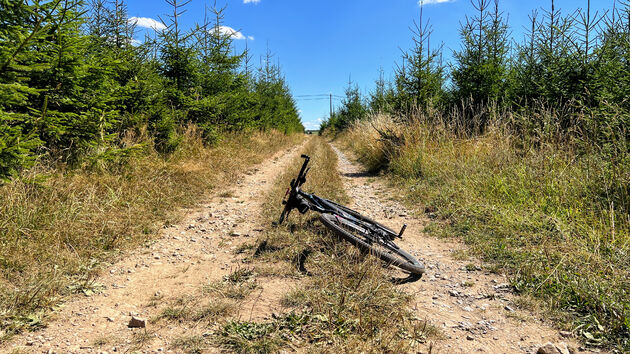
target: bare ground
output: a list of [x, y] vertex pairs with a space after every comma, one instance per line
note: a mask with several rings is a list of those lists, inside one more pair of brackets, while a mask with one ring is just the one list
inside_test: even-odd
[[[161, 234], [161, 238], [141, 249], [131, 252], [105, 272], [87, 295], [75, 297], [54, 313], [54, 318], [44, 330], [16, 337], [0, 347], [0, 351], [23, 350], [30, 352], [125, 352], [136, 350], [145, 353], [179, 351], [171, 346], [176, 338], [205, 336], [208, 327], [185, 321], [156, 321], [167, 305], [177, 303], [183, 299], [199, 297], [204, 285], [220, 279], [243, 266], [235, 251], [238, 247], [251, 241], [264, 227], [261, 215], [263, 196], [275, 179], [299, 152], [299, 147], [278, 154], [252, 170], [233, 184], [229, 190], [220, 191], [197, 209], [190, 210], [182, 223], [165, 228]], [[339, 158], [339, 171], [343, 175], [346, 188], [353, 201], [352, 207], [394, 228], [406, 223], [408, 227], [401, 245], [425, 263], [428, 271], [421, 280], [401, 286], [415, 296], [414, 309], [419, 317], [427, 320], [442, 331], [441, 339], [433, 340], [426, 344], [425, 352], [461, 353], [484, 352], [491, 353], [534, 352], [546, 342], [565, 343], [576, 349], [576, 343], [544, 323], [537, 315], [517, 308], [515, 298], [504, 276], [481, 270], [475, 260], [463, 259], [459, 256], [465, 245], [455, 241], [438, 240], [424, 234], [423, 230], [428, 221], [424, 215], [408, 210], [395, 200], [397, 194], [380, 179], [366, 174], [360, 166], [347, 159], [339, 150], [335, 149]], [[258, 283], [252, 294], [240, 303], [236, 317], [246, 320], [260, 320], [283, 311], [278, 299], [298, 284], [297, 279], [273, 277]], [[149, 319], [146, 329], [130, 329], [127, 325], [131, 315]], [[209, 348], [209, 352], [219, 352], [219, 348]]]

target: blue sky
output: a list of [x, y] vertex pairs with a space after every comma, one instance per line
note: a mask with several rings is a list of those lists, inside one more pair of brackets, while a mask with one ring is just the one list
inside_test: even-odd
[[[381, 66], [385, 72], [386, 79], [392, 77], [396, 62], [400, 62], [401, 49], [406, 50], [411, 46], [411, 34], [409, 28], [419, 16], [420, 7], [417, 0], [314, 0], [217, 0], [217, 6], [227, 5], [225, 20], [226, 31], [233, 31], [237, 50], [243, 50], [246, 41], [257, 64], [268, 48], [279, 62], [294, 96], [324, 94], [342, 95], [350, 77], [366, 95], [373, 87]], [[472, 15], [474, 10], [469, 0], [425, 0], [424, 13], [433, 27], [432, 44], [444, 43], [444, 58], [448, 59], [453, 51], [459, 48], [459, 26], [467, 14]], [[508, 16], [513, 37], [520, 40], [532, 9], [550, 8], [551, 0], [500, 0], [500, 7]], [[143, 18], [138, 20], [139, 25], [155, 27], [150, 19], [165, 18], [170, 9], [164, 0], [127, 0], [129, 16]], [[307, 128], [317, 128], [321, 119], [328, 116], [329, 100], [297, 99], [302, 119]], [[204, 7], [212, 5], [212, 0], [193, 0], [184, 8], [188, 11], [182, 16], [182, 24], [186, 29], [203, 20]], [[556, 0], [556, 5], [566, 14], [574, 11], [579, 7], [586, 7], [587, 0]], [[591, 0], [592, 9], [602, 11], [612, 8], [613, 0]], [[140, 32], [137, 39], [143, 39]]]

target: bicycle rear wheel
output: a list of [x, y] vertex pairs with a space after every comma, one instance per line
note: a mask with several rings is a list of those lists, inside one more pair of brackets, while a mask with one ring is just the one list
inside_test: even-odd
[[345, 218], [339, 215], [326, 213], [320, 215], [320, 219], [325, 226], [360, 249], [376, 256], [387, 263], [417, 276], [421, 276], [425, 271], [424, 266], [412, 256], [408, 253], [400, 248], [391, 241], [382, 239], [380, 235], [375, 236], [376, 242], [369, 237], [372, 232], [365, 227], [371, 225], [378, 228], [383, 228], [383, 226], [353, 211], [357, 216], [361, 223]]

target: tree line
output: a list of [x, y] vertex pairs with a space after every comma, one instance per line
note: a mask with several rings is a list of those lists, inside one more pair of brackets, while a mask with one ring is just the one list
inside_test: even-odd
[[152, 35], [146, 35], [143, 43], [136, 42], [136, 22], [129, 18], [124, 0], [9, 0], [0, 3], [0, 179], [10, 178], [39, 160], [58, 161], [72, 165], [87, 156], [125, 153], [124, 138], [126, 134], [146, 135], [158, 152], [167, 153], [174, 151], [181, 141], [181, 128], [189, 123], [199, 126], [206, 144], [216, 143], [223, 132], [257, 129], [277, 129], [287, 133], [303, 131], [296, 105], [280, 69], [268, 53], [259, 68], [253, 67], [250, 50], [236, 51], [233, 42], [235, 32], [223, 25], [225, 8], [206, 8], [203, 21], [191, 29], [184, 29], [180, 23], [189, 1], [166, 0], [172, 9]]
[[342, 106], [323, 124], [321, 128], [343, 129], [355, 120], [364, 118], [368, 112], [384, 112], [406, 119], [412, 111], [439, 112], [439, 120], [466, 134], [482, 134], [490, 123], [499, 120], [521, 135], [538, 134], [543, 130], [557, 136], [579, 136], [602, 144], [613, 143], [619, 148], [628, 150], [630, 118], [630, 65], [630, 4], [621, 1], [611, 0], [612, 8], [603, 13], [591, 11], [591, 0], [586, 0], [586, 7], [565, 15], [552, 0], [549, 8], [534, 10], [529, 17], [529, 27], [521, 41], [512, 38], [506, 15], [502, 12], [498, 0], [472, 0], [473, 14], [465, 18], [460, 27], [461, 47], [453, 52], [453, 60], [449, 64], [443, 60], [443, 45], [431, 45], [432, 26], [422, 18], [422, 7], [419, 21], [412, 26], [413, 42], [411, 49], [404, 53], [391, 81], [384, 80], [382, 69], [375, 89], [366, 97], [362, 97], [356, 85], [349, 84]]

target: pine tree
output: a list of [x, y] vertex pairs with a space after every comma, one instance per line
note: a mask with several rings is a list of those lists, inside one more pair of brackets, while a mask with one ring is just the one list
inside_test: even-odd
[[406, 110], [413, 107], [418, 106], [425, 108], [429, 105], [438, 105], [443, 95], [444, 73], [444, 68], [441, 62], [441, 57], [442, 45], [435, 48], [431, 48], [430, 41], [432, 33], [432, 29], [428, 21], [423, 23], [423, 6], [421, 5], [419, 22], [414, 22], [414, 26], [411, 30], [413, 34], [412, 38], [414, 45], [412, 49], [408, 52], [403, 53], [403, 61], [402, 66], [398, 67], [395, 78], [397, 90], [396, 108], [399, 110]]
[[508, 27], [499, 8], [498, 0], [494, 1], [494, 11], [490, 12], [490, 0], [470, 0], [477, 13], [473, 18], [467, 18], [460, 30], [460, 34], [463, 41], [463, 48], [459, 51], [454, 53], [456, 64], [452, 71], [452, 76], [455, 87], [454, 98], [458, 101], [471, 99], [474, 104], [483, 105], [501, 98], [505, 89], [507, 70], [508, 40]]

